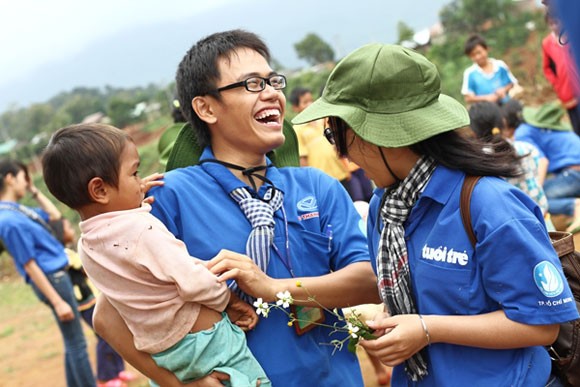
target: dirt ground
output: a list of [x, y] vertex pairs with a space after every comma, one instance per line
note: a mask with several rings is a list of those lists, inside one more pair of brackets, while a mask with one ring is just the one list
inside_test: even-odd
[[[63, 360], [63, 346], [58, 329], [48, 308], [36, 300], [30, 289], [17, 277], [13, 277], [0, 280], [0, 343], [0, 387], [36, 387], [40, 386], [61, 387], [66, 387]], [[365, 354], [361, 352], [360, 357], [365, 380], [365, 386], [374, 387], [378, 386], [372, 367]], [[89, 347], [89, 353], [94, 370], [96, 369], [95, 358], [95, 351], [96, 339], [91, 330], [86, 325], [85, 334], [87, 338]], [[139, 378], [128, 385], [131, 387], [148, 387], [147, 378], [139, 374]], [[126, 367], [138, 374], [131, 366]]]

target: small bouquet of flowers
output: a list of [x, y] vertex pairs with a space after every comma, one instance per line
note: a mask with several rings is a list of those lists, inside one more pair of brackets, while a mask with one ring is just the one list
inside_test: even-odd
[[346, 342], [348, 341], [347, 347], [350, 352], [356, 353], [356, 346], [361, 338], [370, 340], [378, 338], [373, 335], [373, 330], [366, 325], [360, 318], [361, 314], [356, 312], [355, 308], [351, 308], [351, 313], [344, 317], [336, 308], [330, 310], [319, 303], [302, 284], [301, 281], [297, 281], [296, 286], [304, 289], [308, 295], [308, 299], [300, 302], [314, 302], [318, 307], [335, 316], [339, 320], [331, 325], [323, 323], [322, 321], [302, 320], [299, 313], [292, 307], [295, 301], [292, 295], [289, 291], [280, 292], [276, 294], [277, 300], [275, 303], [268, 303], [259, 298], [252, 304], [256, 309], [257, 314], [267, 318], [272, 309], [278, 309], [288, 316], [288, 326], [291, 327], [294, 325], [302, 323], [312, 324], [329, 328], [331, 330], [329, 335], [336, 333], [343, 332], [349, 334], [343, 339], [334, 339], [329, 342], [320, 344], [334, 346], [333, 353], [337, 350], [341, 350]]

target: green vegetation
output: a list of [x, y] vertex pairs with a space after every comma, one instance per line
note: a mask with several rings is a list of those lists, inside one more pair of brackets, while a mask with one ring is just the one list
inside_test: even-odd
[[301, 41], [296, 43], [294, 47], [300, 59], [304, 59], [312, 65], [333, 61], [335, 58], [335, 54], [330, 45], [320, 38], [317, 34], [309, 33]]
[[[529, 94], [534, 94], [538, 88], [547, 85], [541, 70], [540, 40], [548, 33], [541, 11], [533, 13], [516, 11], [511, 0], [454, 0], [441, 10], [440, 18], [446, 33], [432, 42], [429, 46], [418, 49], [438, 67], [442, 81], [442, 92], [463, 102], [460, 92], [463, 70], [472, 63], [463, 53], [463, 45], [469, 34], [480, 32], [487, 40], [491, 56], [504, 60]], [[34, 181], [38, 188], [49, 195], [40, 175], [39, 155], [54, 131], [58, 128], [79, 122], [89, 115], [100, 112], [108, 116], [112, 124], [120, 127], [135, 124], [141, 134], [150, 134], [171, 123], [170, 113], [174, 86], [162, 87], [150, 86], [130, 89], [120, 89], [107, 86], [103, 89], [79, 87], [69, 92], [63, 92], [44, 103], [34, 104], [28, 107], [10, 110], [0, 115], [0, 143], [10, 139], [18, 140], [18, 145], [6, 155], [20, 160], [30, 165]], [[285, 91], [287, 96], [295, 86], [311, 88], [314, 98], [318, 97], [334, 64], [334, 50], [315, 33], [311, 33], [295, 45], [298, 56], [317, 66], [295, 73], [287, 73], [288, 85]], [[140, 174], [144, 176], [163, 169], [158, 160], [156, 141], [140, 147], [142, 162]], [[404, 21], [397, 24], [399, 41], [411, 38], [413, 31]], [[0, 276], [14, 267], [6, 253], [0, 256]], [[76, 224], [79, 218], [72, 210], [60, 205], [63, 215]], [[137, 105], [144, 103], [148, 107], [157, 106], [154, 110], [143, 110], [135, 114]], [[292, 119], [295, 114], [287, 102], [286, 119]], [[25, 200], [24, 205], [36, 205], [30, 200]], [[283, 64], [275, 63], [275, 69], [281, 69]]]

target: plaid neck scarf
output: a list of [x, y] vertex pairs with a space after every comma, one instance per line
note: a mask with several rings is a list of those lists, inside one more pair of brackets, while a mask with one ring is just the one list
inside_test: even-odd
[[[378, 285], [382, 300], [386, 304], [391, 315], [406, 314], [413, 314], [417, 313], [412, 294], [409, 265], [405, 240], [405, 231], [403, 226], [412, 208], [426, 184], [429, 180], [436, 166], [435, 160], [423, 156], [417, 162], [408, 175], [398, 186], [385, 192], [383, 199], [384, 203], [380, 211], [384, 226], [381, 236], [377, 258], [378, 274]], [[427, 375], [426, 352], [424, 349], [413, 356], [405, 362], [405, 369], [409, 377], [414, 381], [420, 380]]]
[[[253, 228], [246, 243], [246, 253], [256, 264], [263, 272], [266, 272], [270, 258], [270, 249], [272, 245], [274, 237], [274, 213], [283, 205], [283, 192], [273, 187], [268, 188], [263, 199], [254, 198], [246, 187], [240, 187], [233, 190], [230, 195], [238, 204]], [[230, 289], [240, 296], [241, 299], [251, 304], [254, 300], [254, 298], [244, 293], [238, 288], [237, 284], [234, 280], [230, 285]]]

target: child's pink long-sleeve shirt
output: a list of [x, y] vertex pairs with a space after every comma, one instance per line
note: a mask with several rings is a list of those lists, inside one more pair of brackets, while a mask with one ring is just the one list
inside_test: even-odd
[[201, 304], [220, 312], [224, 310], [229, 300], [230, 293], [226, 285], [218, 282], [217, 277], [208, 270], [202, 261], [190, 256], [183, 242], [175, 238], [157, 218], [150, 214], [151, 207], [145, 203], [142, 207], [131, 210], [105, 213], [80, 222], [81, 236], [78, 246], [83, 265], [90, 279], [118, 311], [133, 334], [136, 348], [149, 353], [157, 353], [169, 348], [180, 340], [190, 331], [198, 316]]

